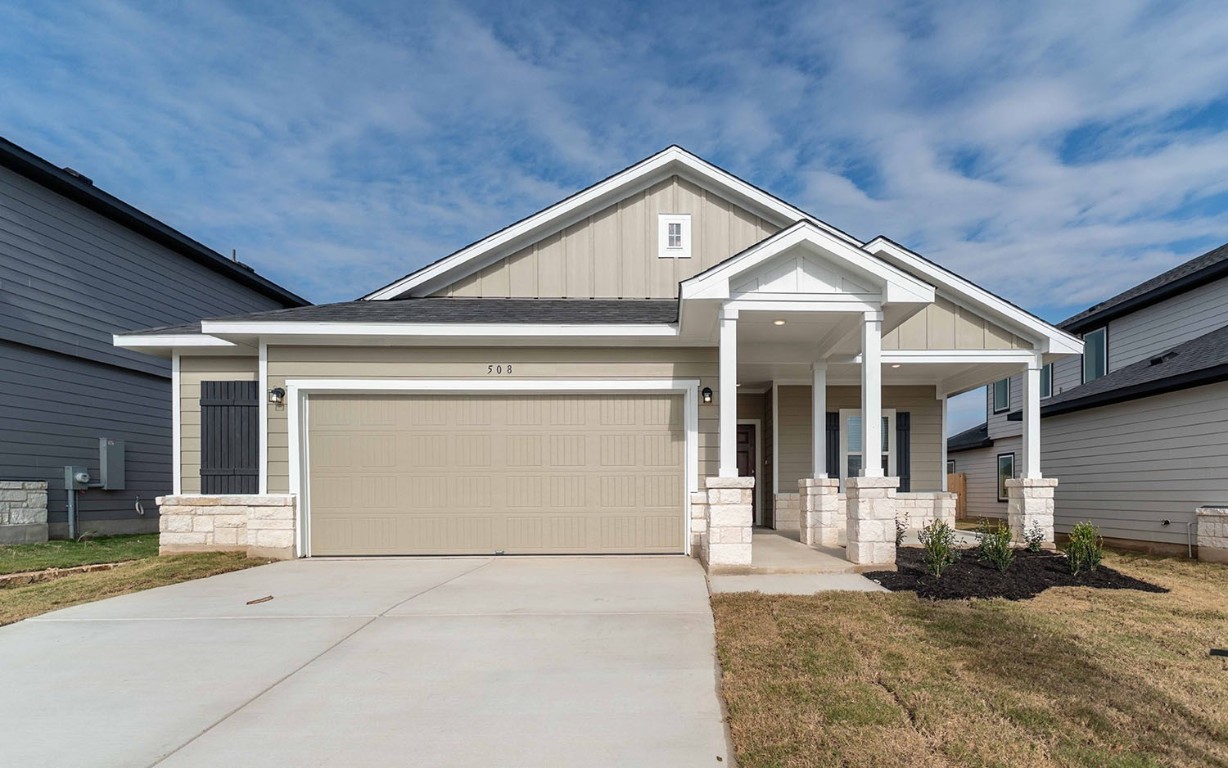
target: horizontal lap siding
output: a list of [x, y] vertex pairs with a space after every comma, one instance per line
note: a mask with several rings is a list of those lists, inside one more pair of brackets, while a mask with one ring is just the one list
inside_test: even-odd
[[[1022, 465], [1022, 437], [1015, 436], [995, 440], [995, 444], [990, 447], [948, 454], [948, 458], [956, 461], [955, 471], [967, 475], [967, 515], [972, 518], [1005, 518], [1007, 514], [1007, 502], [998, 502], [997, 475], [997, 455], [1001, 453], [1015, 453], [1017, 471]], [[1042, 461], [1042, 470], [1046, 475], [1051, 474]]]
[[[89, 490], [79, 495], [79, 513], [82, 530], [89, 531], [92, 522], [134, 519], [132, 530], [157, 530], [154, 497], [171, 492], [171, 395], [169, 379], [5, 342], [0, 345], [0, 479], [43, 480], [49, 482], [48, 503], [50, 524], [66, 522], [66, 494], [62, 477], [66, 465], [84, 466], [94, 479], [100, 477], [98, 437], [116, 438], [125, 441], [126, 489], [122, 491]], [[134, 515], [134, 506], [139, 496], [148, 514], [144, 519]]]
[[1108, 537], [1178, 544], [1186, 543], [1186, 522], [1192, 521], [1198, 505], [1228, 503], [1228, 453], [1223, 436], [1228, 432], [1228, 384], [1215, 384], [1044, 419], [1042, 423], [1042, 470], [1059, 481], [1056, 496], [1056, 526], [1062, 532], [1081, 520], [1091, 520]]
[[201, 493], [201, 477], [200, 473], [202, 444], [201, 413], [201, 382], [206, 381], [258, 381], [258, 359], [254, 357], [201, 357], [192, 356], [181, 358], [180, 388], [181, 442], [181, 484], [183, 494]]
[[1221, 279], [1111, 321], [1109, 325], [1109, 369], [1114, 370], [1165, 351], [1181, 343], [1191, 340], [1228, 324], [1228, 280]]
[[[285, 386], [287, 379], [321, 378], [388, 379], [471, 379], [479, 381], [529, 379], [566, 379], [612, 381], [623, 379], [700, 379], [700, 387], [717, 388], [717, 353], [715, 349], [541, 348], [494, 348], [296, 347], [269, 347], [269, 387]], [[289, 449], [285, 407], [269, 407], [268, 471], [270, 493], [289, 492]], [[718, 462], [718, 407], [716, 402], [699, 406], [699, 476], [716, 475]], [[489, 364], [513, 365], [513, 375], [493, 376], [485, 373]]]

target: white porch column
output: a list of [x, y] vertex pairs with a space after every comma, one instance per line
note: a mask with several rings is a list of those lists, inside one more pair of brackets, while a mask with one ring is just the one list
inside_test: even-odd
[[719, 463], [718, 473], [720, 477], [738, 477], [737, 462], [736, 431], [737, 409], [737, 310], [722, 307], [720, 315], [719, 346]]
[[884, 477], [880, 459], [882, 409], [881, 404], [882, 369], [881, 360], [881, 337], [882, 315], [880, 311], [865, 312], [862, 329], [862, 375], [861, 388], [862, 442], [863, 456], [861, 477]]
[[948, 396], [944, 394], [939, 396], [941, 408], [941, 427], [940, 431], [941, 439], [941, 449], [940, 453], [941, 469], [941, 489], [944, 493], [948, 491], [948, 450], [947, 446], [948, 432]]
[[1042, 358], [1038, 355], [1026, 368], [1023, 377], [1023, 470], [1022, 477], [1029, 479], [1041, 478], [1040, 455], [1040, 380], [1043, 364]]
[[812, 467], [811, 478], [827, 478], [826, 433], [826, 397], [827, 365], [823, 363], [813, 363], [812, 368]]

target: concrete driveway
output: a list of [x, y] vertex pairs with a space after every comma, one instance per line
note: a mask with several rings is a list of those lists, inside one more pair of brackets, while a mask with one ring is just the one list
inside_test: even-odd
[[[714, 766], [729, 763], [714, 668], [712, 621], [703, 573], [695, 561], [679, 557], [637, 558], [499, 558], [320, 560], [286, 562], [79, 606], [0, 628], [0, 713], [3, 763], [26, 766], [410, 765], [433, 766]], [[249, 607], [247, 601], [267, 595], [275, 599]]]

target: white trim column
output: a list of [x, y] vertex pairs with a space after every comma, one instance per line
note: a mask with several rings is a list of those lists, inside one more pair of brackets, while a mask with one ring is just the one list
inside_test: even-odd
[[260, 495], [268, 494], [268, 397], [268, 371], [267, 342], [261, 339], [259, 343], [258, 372], [258, 419], [259, 423], [258, 432], [258, 491]]
[[1032, 479], [1042, 478], [1040, 463], [1040, 381], [1043, 365], [1043, 360], [1038, 353], [1025, 369], [1023, 377], [1023, 403], [1022, 412], [1023, 430], [1022, 434], [1023, 450], [1023, 478]]
[[827, 363], [812, 363], [812, 478], [827, 478], [826, 433], [826, 411]]
[[882, 384], [881, 341], [882, 311], [869, 311], [864, 314], [862, 329], [862, 372], [861, 388], [862, 442], [863, 456], [861, 477], [883, 477], [884, 473], [879, 458], [881, 452]]
[[940, 429], [941, 441], [940, 459], [941, 463], [941, 489], [944, 493], [948, 491], [948, 450], [947, 442], [948, 438], [948, 396], [944, 394], [938, 397], [940, 402], [941, 416], [941, 425]]
[[182, 495], [182, 438], [181, 415], [181, 357], [179, 352], [173, 352], [171, 361], [172, 417], [172, 495]]
[[737, 327], [738, 310], [724, 307], [720, 311], [719, 350], [719, 379], [718, 383], [719, 411], [719, 468], [718, 473], [720, 477], [738, 477], [736, 435], [737, 405]]

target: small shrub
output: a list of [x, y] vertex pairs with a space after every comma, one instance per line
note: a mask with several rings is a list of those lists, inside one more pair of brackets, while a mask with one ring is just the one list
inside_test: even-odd
[[1005, 573], [1013, 561], [1015, 554], [1012, 544], [1012, 537], [1009, 528], [997, 522], [992, 527], [987, 520], [983, 522], [978, 530], [980, 537], [979, 552], [981, 557], [989, 562], [1001, 572]]
[[1045, 529], [1038, 523], [1034, 522], [1031, 526], [1024, 531], [1024, 538], [1026, 545], [1026, 550], [1032, 553], [1036, 553], [1041, 551], [1045, 538]]
[[906, 531], [907, 531], [907, 521], [903, 518], [899, 518], [897, 517], [895, 521], [895, 543], [896, 547], [902, 546]]
[[1077, 575], [1084, 571], [1094, 571], [1099, 565], [1103, 556], [1103, 540], [1099, 535], [1098, 529], [1088, 521], [1076, 524], [1071, 530], [1066, 551], [1067, 562], [1072, 574]]
[[951, 527], [941, 520], [935, 520], [922, 528], [919, 536], [923, 551], [923, 558], [927, 571], [937, 578], [941, 577], [943, 571], [958, 560], [959, 554], [955, 547], [955, 532]]

